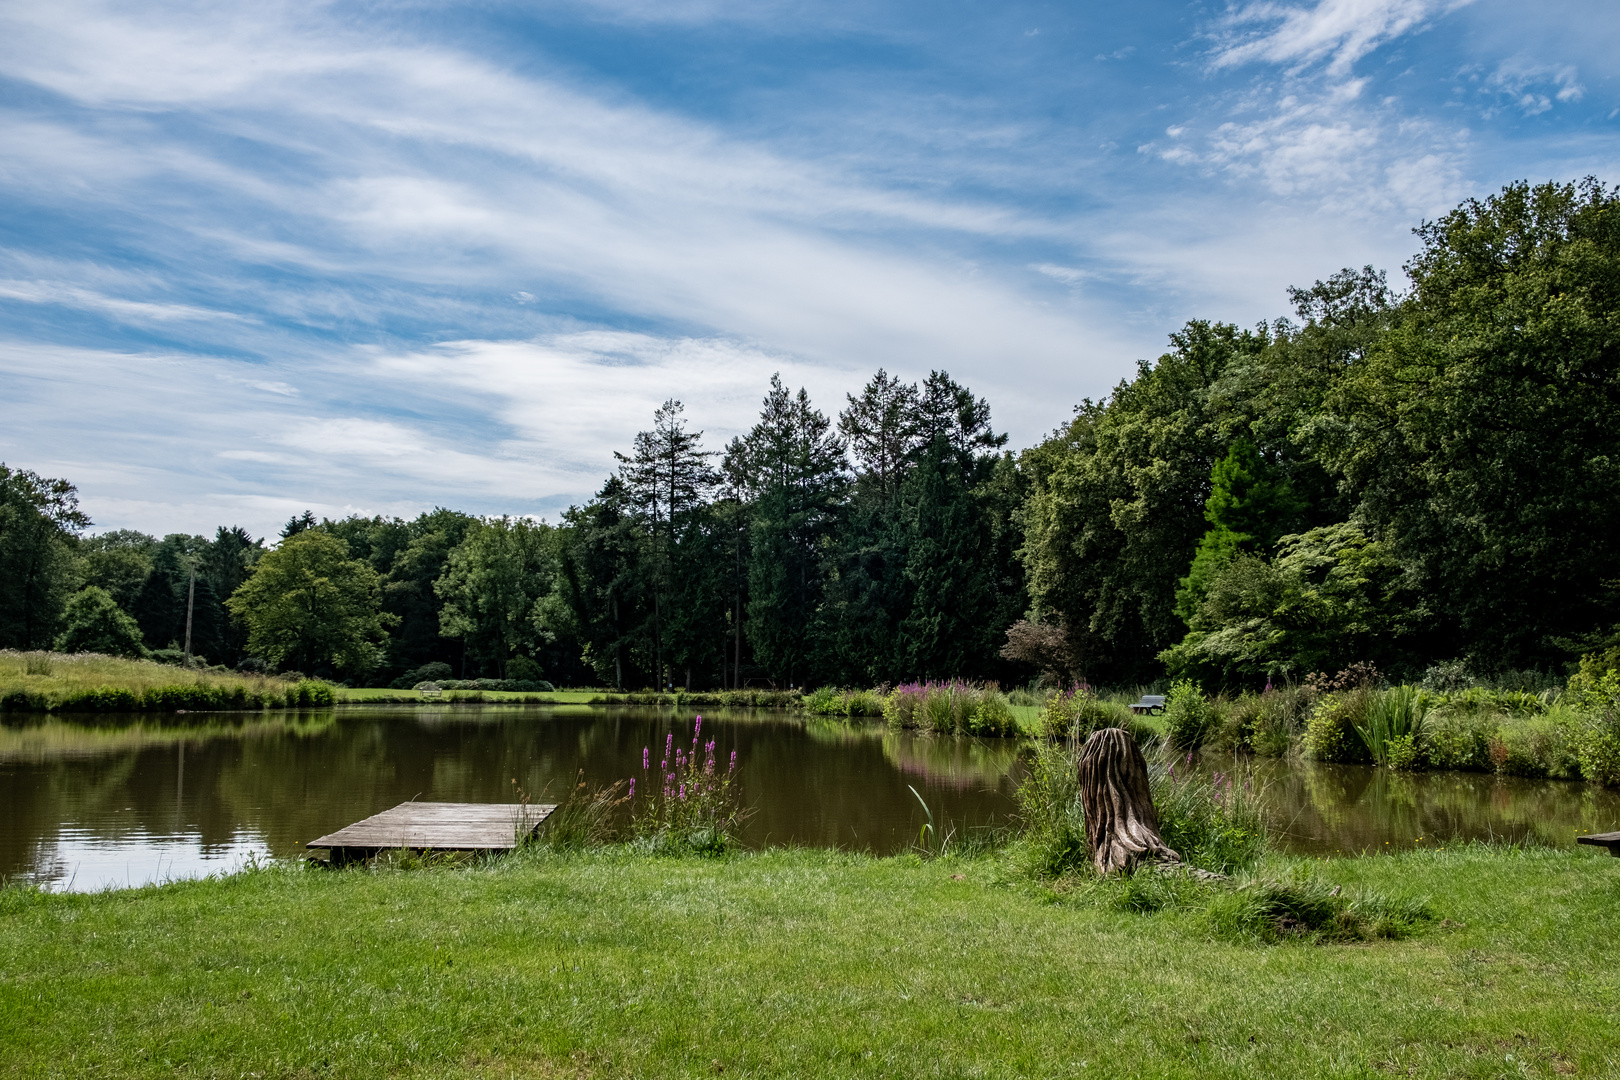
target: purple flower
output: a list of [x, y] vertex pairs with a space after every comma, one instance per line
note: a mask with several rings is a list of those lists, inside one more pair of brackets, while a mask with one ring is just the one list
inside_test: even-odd
[[644, 770], [650, 768], [650, 748], [644, 748], [643, 759], [643, 766]]
[[669, 768], [669, 761], [667, 757], [661, 761], [661, 770], [666, 773], [668, 772]]
[[737, 751], [731, 751], [729, 771], [735, 771], [737, 764], [737, 760], [738, 756]]
[[679, 792], [679, 798], [684, 801], [686, 798], [686, 786], [684, 783], [680, 785]]
[[673, 746], [673, 735], [671, 733], [666, 736], [666, 747], [665, 756], [668, 757], [672, 750]]
[[697, 715], [695, 720], [694, 739], [696, 739], [697, 735], [700, 733], [702, 724], [702, 719], [701, 715]]
[[631, 778], [629, 782], [629, 790], [628, 794], [629, 798], [633, 800], [635, 795], [635, 779]]
[[712, 776], [714, 772], [714, 760], [712, 754], [707, 760], [705, 767], [705, 773]]

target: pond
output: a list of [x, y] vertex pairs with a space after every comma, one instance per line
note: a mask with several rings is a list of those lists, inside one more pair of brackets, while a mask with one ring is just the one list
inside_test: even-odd
[[[690, 739], [692, 714], [622, 707], [489, 706], [357, 707], [292, 714], [196, 714], [158, 718], [10, 718], [0, 729], [0, 878], [29, 880], [52, 888], [88, 890], [229, 871], [256, 857], [299, 857], [305, 841], [407, 800], [512, 803], [520, 789], [535, 801], [555, 801], [582, 776], [592, 785], [639, 775], [643, 747], [661, 748], [667, 733]], [[722, 759], [738, 750], [744, 795], [754, 809], [743, 836], [749, 845], [798, 844], [892, 853], [908, 849], [926, 818], [918, 797], [960, 834], [1008, 823], [1020, 770], [1015, 741], [928, 737], [774, 712], [716, 710], [705, 714], [705, 738], [716, 738]], [[1577, 833], [1620, 828], [1620, 795], [1575, 783], [1457, 774], [1394, 775], [1371, 768], [1264, 762], [1254, 766], [1284, 849], [1310, 853], [1388, 850], [1461, 838], [1529, 836], [1568, 845]], [[1203, 767], [1231, 770], [1233, 762], [1211, 761]]]

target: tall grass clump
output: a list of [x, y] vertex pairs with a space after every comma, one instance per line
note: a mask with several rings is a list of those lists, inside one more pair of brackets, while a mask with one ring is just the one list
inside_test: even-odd
[[[602, 787], [591, 788], [580, 769], [575, 785], [548, 816], [533, 843], [557, 851], [579, 851], [608, 844], [618, 839], [621, 811], [631, 802], [627, 792], [629, 781], [622, 781]], [[518, 788], [519, 805], [529, 802], [527, 794]]]
[[1210, 890], [1199, 919], [1215, 936], [1233, 940], [1272, 944], [1293, 940], [1319, 944], [1403, 938], [1434, 917], [1428, 898], [1415, 896], [1389, 896], [1330, 885], [1299, 868], [1275, 878], [1255, 877], [1227, 890]]
[[631, 812], [630, 830], [636, 841], [655, 852], [721, 854], [735, 845], [748, 812], [742, 803], [736, 750], [723, 762], [717, 761], [716, 742], [701, 740], [702, 716], [696, 716], [690, 745], [677, 745], [673, 732], [669, 733], [655, 772], [652, 747], [644, 747], [641, 777], [628, 780], [625, 800]]
[[888, 696], [882, 714], [891, 727], [916, 730], [935, 734], [967, 734], [992, 737], [1017, 735], [1017, 721], [1005, 697], [994, 684], [975, 684], [957, 680], [946, 682], [908, 683], [895, 688]]
[[1292, 750], [1302, 735], [1305, 721], [1316, 696], [1311, 689], [1303, 686], [1268, 687], [1261, 693], [1246, 692], [1219, 710], [1221, 720], [1211, 733], [1211, 742], [1221, 749], [1236, 753], [1246, 751], [1262, 757], [1283, 757]]
[[1353, 727], [1373, 762], [1382, 766], [1410, 767], [1416, 760], [1417, 742], [1429, 704], [1424, 691], [1410, 685], [1398, 685], [1385, 690], [1369, 692], [1359, 720], [1351, 720]]

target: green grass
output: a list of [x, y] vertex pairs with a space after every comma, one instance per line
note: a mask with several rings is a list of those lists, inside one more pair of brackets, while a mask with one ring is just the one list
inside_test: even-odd
[[330, 704], [332, 688], [320, 681], [291, 680], [203, 668], [185, 668], [144, 660], [134, 660], [91, 653], [73, 654], [0, 650], [0, 711], [75, 711], [104, 712], [282, 708]]
[[647, 858], [616, 849], [571, 856], [537, 850], [478, 868], [331, 872], [271, 868], [222, 879], [87, 896], [0, 889], [0, 1076], [820, 1076], [1463, 1077], [1609, 1075], [1620, 1045], [1620, 951], [1611, 924], [1620, 895], [1620, 862], [1587, 852], [1470, 848], [1369, 858], [1272, 863], [1266, 869], [1364, 891], [1427, 897], [1436, 918], [1407, 939], [1351, 945], [1274, 944], [1223, 936], [1203, 912], [1173, 906], [1146, 915], [1097, 901], [1097, 889], [1008, 883], [1003, 859], [880, 859], [807, 849], [709, 859]]
[[540, 694], [533, 693], [498, 691], [445, 691], [438, 697], [426, 698], [418, 691], [381, 688], [354, 688], [338, 687], [335, 692], [337, 704], [360, 703], [423, 703], [432, 704], [459, 701], [534, 703], [585, 704], [602, 692], [589, 690], [559, 690]]

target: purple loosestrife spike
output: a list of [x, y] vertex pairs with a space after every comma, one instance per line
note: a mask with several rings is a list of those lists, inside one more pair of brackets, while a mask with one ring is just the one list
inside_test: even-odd
[[703, 718], [698, 714], [695, 719], [694, 736], [695, 739], [701, 731], [702, 722]]
[[736, 771], [738, 755], [737, 751], [731, 751], [730, 760], [730, 764], [729, 771]]
[[705, 765], [705, 774], [712, 776], [714, 772], [714, 761], [712, 753]]
[[661, 771], [667, 773], [669, 770], [669, 761], [667, 757], [661, 761]]
[[687, 796], [687, 789], [686, 784], [680, 784], [679, 794], [679, 798], [684, 801]]
[[673, 746], [673, 734], [671, 733], [666, 735], [666, 747], [665, 756], [668, 757], [672, 750]]
[[644, 748], [643, 759], [643, 766], [644, 770], [650, 768], [650, 748]]
[[631, 778], [629, 782], [629, 790], [628, 795], [631, 800], [633, 800], [635, 795], [635, 779]]

